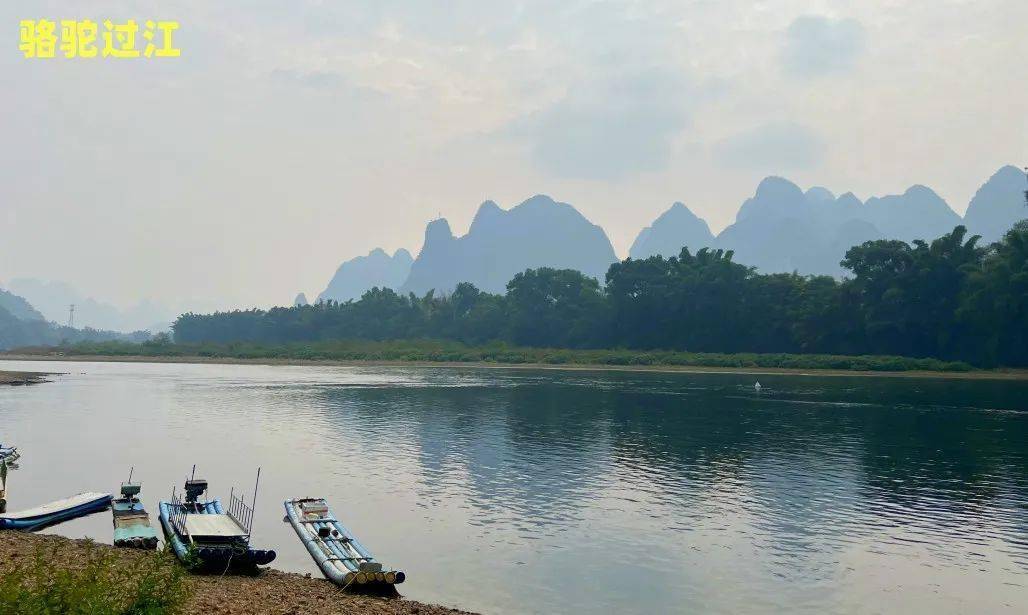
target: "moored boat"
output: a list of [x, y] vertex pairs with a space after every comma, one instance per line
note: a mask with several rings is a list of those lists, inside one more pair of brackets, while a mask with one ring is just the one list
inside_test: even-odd
[[254, 508], [246, 505], [232, 490], [227, 511], [223, 508], [219, 499], [206, 499], [207, 481], [193, 477], [186, 481], [184, 501], [173, 491], [171, 499], [159, 503], [159, 516], [166, 539], [178, 559], [192, 570], [199, 572], [215, 572], [222, 573], [230, 570], [239, 572], [256, 573], [258, 566], [267, 564], [274, 560], [276, 555], [274, 550], [254, 549], [250, 544]]
[[0, 529], [35, 530], [68, 520], [104, 510], [110, 505], [112, 498], [110, 494], [90, 492], [75, 495], [70, 497], [27, 510], [0, 515]]
[[6, 482], [8, 473], [8, 465], [6, 459], [0, 459], [0, 513], [5, 513], [6, 511], [7, 499], [6, 501], [7, 493], [7, 486]]
[[150, 524], [149, 514], [143, 506], [138, 496], [141, 491], [141, 484], [132, 482], [132, 473], [130, 470], [129, 481], [121, 483], [120, 496], [112, 501], [112, 511], [114, 531], [114, 546], [121, 547], [147, 549], [155, 549], [158, 544], [158, 537], [156, 531]]
[[17, 447], [5, 447], [0, 443], [0, 460], [5, 461], [9, 463], [18, 460], [20, 457]]
[[405, 572], [384, 569], [361, 544], [352, 533], [333, 516], [326, 501], [320, 497], [285, 500], [286, 518], [325, 576], [345, 589], [384, 593], [396, 593], [395, 585], [405, 581]]

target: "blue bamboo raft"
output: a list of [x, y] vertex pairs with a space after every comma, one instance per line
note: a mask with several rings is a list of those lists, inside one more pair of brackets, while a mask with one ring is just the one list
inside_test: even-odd
[[224, 510], [219, 499], [201, 499], [207, 490], [207, 481], [195, 478], [186, 481], [184, 502], [173, 492], [171, 500], [159, 502], [159, 516], [166, 540], [179, 560], [195, 571], [223, 573], [227, 571], [256, 573], [258, 566], [268, 564], [276, 558], [275, 550], [254, 549], [249, 543], [252, 529], [253, 510], [234, 494], [230, 495], [228, 511]]
[[366, 592], [396, 594], [395, 585], [405, 581], [405, 573], [397, 570], [384, 570], [382, 564], [378, 563], [349, 530], [344, 527], [332, 514], [326, 501], [320, 497], [285, 500], [286, 519], [291, 525], [325, 576], [333, 582], [347, 589]]
[[141, 484], [131, 482], [131, 472], [128, 480], [120, 485], [120, 497], [112, 501], [112, 511], [114, 531], [114, 546], [119, 547], [146, 549], [155, 549], [158, 544], [158, 537], [155, 529], [150, 525], [149, 514], [143, 506], [138, 496], [141, 490]]
[[83, 493], [27, 510], [0, 515], [0, 529], [36, 530], [68, 520], [104, 510], [110, 505], [112, 498], [110, 494], [89, 492]]

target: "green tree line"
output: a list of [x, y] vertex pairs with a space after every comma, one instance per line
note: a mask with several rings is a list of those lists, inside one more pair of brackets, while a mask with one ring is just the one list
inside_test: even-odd
[[1021, 222], [996, 243], [984, 247], [961, 226], [933, 241], [874, 240], [849, 249], [841, 263], [851, 274], [843, 279], [793, 274], [764, 274], [734, 261], [732, 251], [683, 248], [678, 257], [630, 259], [611, 265], [603, 284], [574, 270], [530, 269], [514, 276], [503, 295], [485, 293], [469, 283], [460, 283], [451, 294], [401, 295], [389, 289], [372, 288], [359, 299], [342, 303], [329, 301], [307, 306], [181, 315], [173, 325], [175, 341], [184, 344], [248, 342], [266, 344], [359, 340], [441, 339], [472, 345], [501, 342], [520, 346], [583, 349], [614, 348], [723, 353], [812, 353], [842, 355], [896, 355], [962, 361], [981, 366], [1028, 366], [1028, 222]]

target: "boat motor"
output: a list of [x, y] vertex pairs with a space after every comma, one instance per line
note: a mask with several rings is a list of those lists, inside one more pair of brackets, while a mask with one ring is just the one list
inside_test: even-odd
[[207, 481], [204, 479], [197, 479], [193, 478], [185, 481], [186, 503], [195, 504], [200, 496], [207, 491], [208, 485]]
[[125, 482], [121, 482], [120, 493], [125, 499], [130, 500], [135, 499], [135, 496], [141, 492], [141, 486], [139, 483]]

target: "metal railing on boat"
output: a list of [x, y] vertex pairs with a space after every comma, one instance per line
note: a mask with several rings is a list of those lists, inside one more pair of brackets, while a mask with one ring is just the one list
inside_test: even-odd
[[252, 532], [253, 517], [254, 513], [253, 508], [245, 503], [242, 498], [246, 495], [241, 497], [236, 495], [233, 488], [230, 494], [228, 507], [226, 512], [245, 532], [248, 540]]
[[182, 536], [188, 536], [185, 524], [186, 512], [185, 507], [173, 487], [173, 491], [170, 500], [169, 520], [174, 529]]

